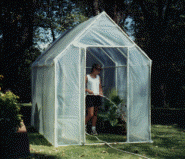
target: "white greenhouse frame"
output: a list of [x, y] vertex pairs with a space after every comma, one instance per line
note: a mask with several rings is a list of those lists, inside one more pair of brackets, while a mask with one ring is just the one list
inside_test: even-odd
[[[90, 145], [86, 144], [85, 127], [85, 77], [87, 69], [90, 69], [90, 63], [87, 67], [87, 58], [90, 58], [89, 54], [93, 55], [93, 60], [101, 64], [103, 69], [102, 86], [104, 85], [106, 72], [104, 69], [113, 69], [114, 76], [115, 80], [113, 80], [117, 91], [121, 93], [121, 87], [123, 81], [126, 81], [126, 88], [123, 92], [125, 96], [127, 104], [127, 141], [123, 143], [152, 143], [151, 134], [151, 71], [152, 61], [126, 34], [104, 11], [102, 13], [82, 23], [70, 31], [63, 34], [42, 54], [38, 58], [32, 65], [32, 106], [31, 123], [50, 143], [56, 147], [60, 146], [75, 145]], [[109, 64], [108, 60], [112, 61], [113, 65]], [[126, 60], [122, 62], [121, 57]], [[137, 126], [134, 121], [138, 121]], [[127, 75], [124, 79], [124, 73]], [[124, 68], [126, 68], [126, 72], [124, 72]], [[101, 58], [96, 57], [101, 55]], [[118, 74], [123, 72], [123, 75]], [[114, 31], [108, 31], [112, 29]]]

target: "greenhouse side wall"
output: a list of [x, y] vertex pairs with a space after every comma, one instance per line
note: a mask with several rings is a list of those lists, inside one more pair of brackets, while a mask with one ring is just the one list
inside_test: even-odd
[[59, 56], [57, 58], [55, 62], [56, 62], [56, 95], [56, 100], [57, 124], [57, 140], [58, 146], [73, 145], [80, 145], [82, 136], [81, 132], [82, 128], [82, 121], [81, 116], [83, 115], [81, 109], [81, 104], [80, 100], [81, 100], [80, 73], [80, 68], [81, 58], [79, 48], [72, 45]]
[[129, 61], [130, 59], [129, 66], [129, 73], [128, 71], [129, 79], [129, 85], [128, 89], [129, 93], [129, 132], [128, 141], [131, 142], [149, 142], [150, 140], [150, 134], [149, 129], [150, 125], [149, 116], [149, 112], [150, 102], [149, 104], [150, 88], [149, 82], [150, 78], [149, 76], [150, 68], [150, 60], [146, 58], [146, 57], [142, 55], [137, 48], [131, 48], [129, 54]]
[[54, 145], [54, 128], [55, 110], [55, 93], [54, 78], [55, 74], [54, 70], [54, 66], [50, 66], [48, 67], [44, 67], [44, 71], [43, 84], [44, 82], [43, 89], [43, 108], [42, 106], [43, 112], [42, 116], [43, 118], [43, 131], [44, 135], [49, 142], [53, 145]]
[[43, 102], [43, 81], [44, 71], [43, 67], [33, 67], [32, 70], [32, 109], [31, 122], [32, 126], [34, 126], [39, 132], [39, 133], [43, 134], [43, 129], [42, 125], [43, 121], [42, 115], [43, 111], [42, 112]]
[[31, 121], [31, 125], [35, 127], [39, 132], [39, 133], [43, 134], [46, 139], [52, 144], [54, 144], [54, 87], [54, 67], [48, 66], [50, 67], [43, 66], [41, 67], [33, 67], [32, 70], [32, 106]]

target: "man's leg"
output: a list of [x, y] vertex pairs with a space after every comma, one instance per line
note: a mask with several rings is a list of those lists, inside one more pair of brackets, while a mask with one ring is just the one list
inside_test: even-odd
[[94, 110], [94, 116], [92, 118], [92, 126], [96, 126], [97, 119], [98, 107], [95, 107]]
[[89, 107], [88, 109], [87, 107], [88, 113], [87, 117], [86, 115], [85, 123], [87, 126], [87, 122], [94, 116], [94, 107]]

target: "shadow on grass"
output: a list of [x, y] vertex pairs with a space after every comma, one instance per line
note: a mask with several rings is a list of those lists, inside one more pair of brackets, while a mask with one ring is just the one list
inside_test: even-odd
[[57, 157], [52, 155], [42, 154], [30, 153], [32, 154], [28, 157], [23, 159], [60, 159]]
[[155, 142], [152, 144], [139, 144], [141, 145], [136, 144], [139, 149], [139, 152], [142, 152], [147, 155], [150, 156], [157, 158], [164, 159], [184, 159], [185, 157], [184, 145], [185, 143], [183, 138], [184, 134], [182, 130], [178, 128], [178, 125], [153, 125], [152, 128], [152, 140]]
[[[166, 148], [166, 146], [164, 145], [156, 148], [155, 146], [149, 144], [143, 143], [141, 144], [130, 144], [115, 146], [116, 145], [111, 145], [111, 146], [116, 148], [120, 150], [126, 151], [127, 152], [122, 152], [115, 150], [111, 148], [108, 148], [107, 151], [110, 155], [112, 153], [121, 154], [129, 154], [132, 156], [136, 156], [139, 155], [144, 156], [149, 158], [162, 159], [183, 159], [185, 158], [185, 154], [184, 154], [177, 152], [172, 153], [170, 150], [165, 150]], [[132, 153], [134, 153], [135, 154], [130, 154]]]
[[[177, 129], [181, 132], [185, 132], [185, 123], [181, 124], [183, 123], [179, 124], [173, 124], [173, 127]], [[184, 121], [183, 120], [183, 122], [184, 122]]]

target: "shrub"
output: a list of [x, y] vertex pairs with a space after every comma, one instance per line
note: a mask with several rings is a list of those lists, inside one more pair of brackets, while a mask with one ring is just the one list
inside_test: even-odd
[[2, 81], [4, 77], [3, 75], [0, 75], [0, 92], [1, 90], [3, 85]]
[[120, 98], [117, 94], [116, 90], [114, 89], [112, 89], [109, 94], [108, 97], [112, 102], [111, 102], [108, 100], [105, 101], [105, 106], [108, 110], [107, 115], [105, 117], [105, 121], [109, 121], [112, 126], [117, 126], [119, 120], [117, 119], [121, 118], [122, 113], [120, 109], [120, 105], [121, 106], [125, 104], [123, 100], [121, 99]]
[[19, 97], [14, 94], [10, 91], [9, 91], [4, 94], [5, 93], [0, 92], [0, 121], [1, 131], [0, 129], [1, 134], [7, 133], [11, 133], [17, 131], [20, 126], [21, 128], [22, 115], [19, 114], [20, 108], [20, 107], [17, 102]]

